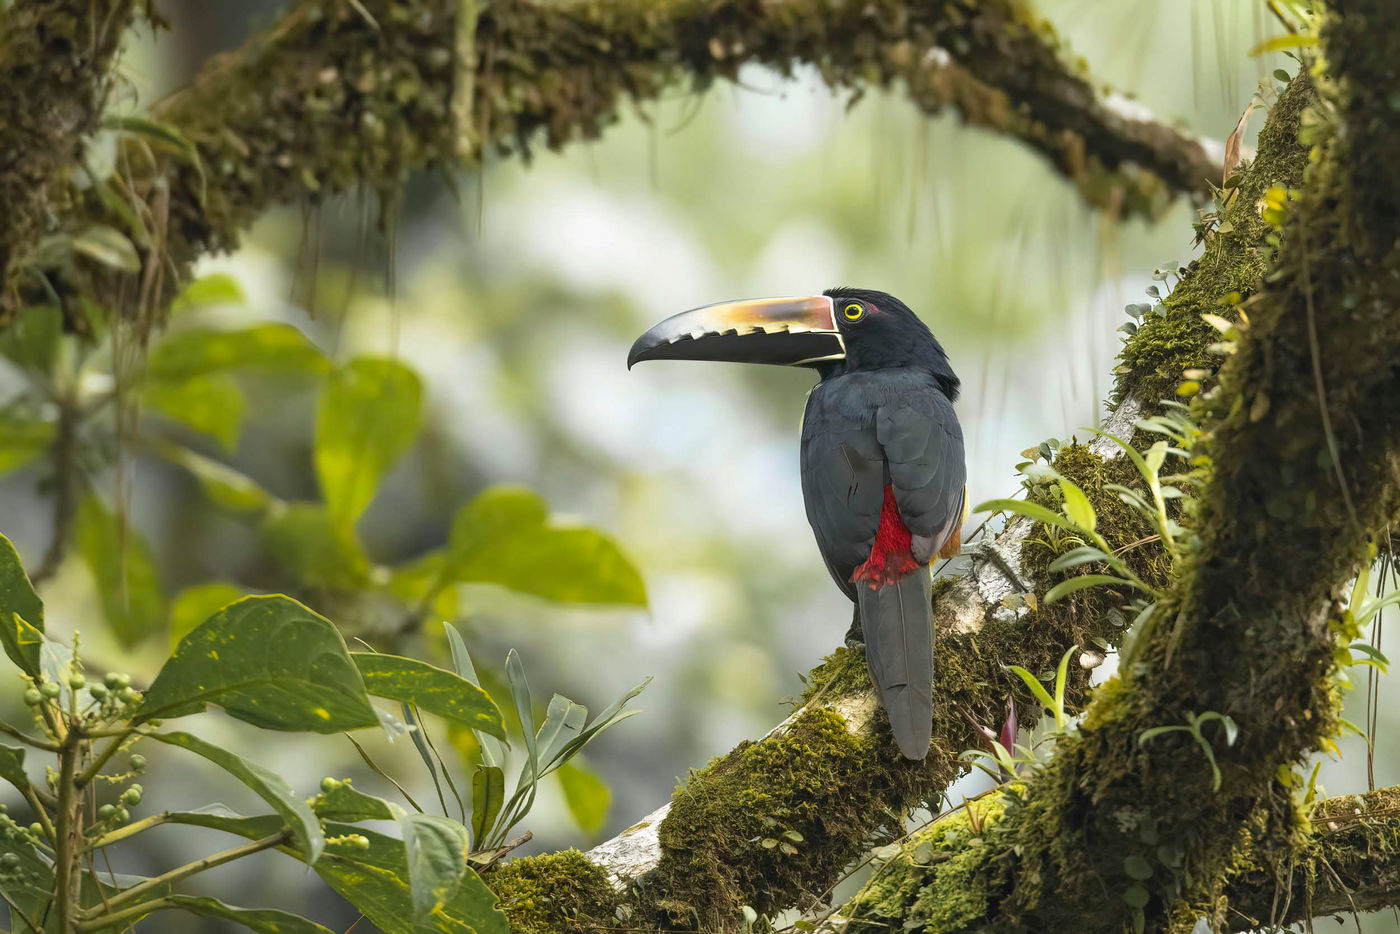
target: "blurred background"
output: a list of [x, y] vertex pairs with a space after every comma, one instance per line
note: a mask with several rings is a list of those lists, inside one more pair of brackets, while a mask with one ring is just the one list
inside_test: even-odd
[[[754, 68], [702, 97], [677, 87], [659, 104], [633, 108], [600, 141], [488, 163], [480, 173], [413, 178], [397, 208], [368, 193], [267, 215], [235, 254], [206, 261], [201, 273], [228, 273], [246, 296], [197, 309], [201, 323], [290, 322], [336, 360], [364, 353], [397, 357], [423, 377], [424, 429], [384, 482], [357, 530], [373, 562], [398, 566], [443, 543], [455, 510], [492, 483], [520, 483], [543, 494], [553, 512], [607, 532], [639, 570], [647, 591], [646, 609], [571, 606], [476, 585], [457, 592], [454, 616], [488, 682], [512, 646], [522, 655], [537, 697], [557, 691], [597, 710], [647, 675], [656, 679], [636, 703], [645, 711], [589, 747], [588, 766], [610, 788], [611, 806], [582, 828], [553, 782], [524, 825], [536, 835], [524, 852], [591, 845], [664, 803], [686, 772], [781, 721], [804, 673], [841, 642], [850, 606], [828, 579], [804, 519], [797, 474], [798, 423], [812, 375], [805, 371], [673, 362], [625, 369], [629, 343], [655, 320], [724, 298], [812, 293], [839, 283], [891, 291], [917, 310], [947, 349], [965, 389], [958, 409], [967, 440], [973, 503], [1015, 491], [1017, 452], [1095, 422], [1110, 380], [1125, 304], [1142, 301], [1155, 268], [1191, 259], [1193, 210], [1182, 203], [1156, 224], [1120, 223], [1083, 207], [1077, 194], [1019, 144], [915, 111], [898, 90], [848, 102], [804, 69], [789, 78]], [[1041, 0], [1038, 4], [1097, 77], [1194, 133], [1221, 141], [1282, 57], [1250, 57], [1250, 48], [1278, 31], [1259, 0]], [[254, 591], [278, 589], [266, 545], [249, 525], [209, 499], [187, 473], [136, 453], [124, 468], [120, 498], [132, 527], [150, 543], [165, 595], [214, 579]], [[188, 441], [286, 499], [315, 499], [313, 380], [249, 380], [242, 436], [229, 452], [191, 435]], [[238, 0], [164, 0], [173, 30], [138, 41], [123, 60], [120, 106], [134, 110], [180, 85], [212, 53], [234, 47], [277, 15], [278, 3]], [[104, 634], [94, 578], [82, 561], [67, 560], [43, 589], [52, 630], [82, 630], [84, 655], [147, 682], [169, 649], [163, 632], [128, 652]], [[393, 796], [341, 738], [269, 735], [211, 713], [202, 725], [312, 792], [323, 775], [354, 776], [358, 788]], [[342, 930], [355, 916], [308, 873], [275, 856], [213, 872], [201, 885], [224, 892], [232, 879], [258, 888], [263, 903], [299, 906]], [[52, 509], [38, 465], [0, 474], [0, 525], [32, 568], [48, 546]], [[163, 806], [195, 806], [216, 798], [252, 808], [244, 790], [172, 756], [154, 754], [147, 789], [161, 785]], [[151, 872], [206, 851], [210, 839], [191, 829], [160, 829], [122, 870]], [[1330, 794], [1367, 788], [1366, 744], [1349, 736], [1318, 778]], [[421, 800], [434, 794], [411, 743], [372, 739], [373, 755]], [[1383, 684], [1373, 781], [1400, 783], [1400, 745], [1385, 742], [1397, 720]], [[402, 648], [423, 658], [441, 653], [440, 626]], [[95, 486], [116, 501], [117, 475], [109, 463], [94, 472]], [[1348, 718], [1367, 721], [1365, 682], [1348, 698]], [[1400, 930], [1387, 915], [1362, 919], [1365, 932]], [[17, 689], [0, 706], [22, 719]], [[17, 376], [0, 372], [0, 401]]]

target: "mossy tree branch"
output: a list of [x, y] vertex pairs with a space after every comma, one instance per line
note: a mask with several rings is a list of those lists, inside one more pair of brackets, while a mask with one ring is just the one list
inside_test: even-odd
[[0, 309], [11, 302], [20, 265], [49, 228], [48, 215], [68, 207], [62, 183], [81, 161], [85, 140], [99, 125], [111, 80], [109, 74], [125, 32], [135, 14], [135, 0], [15, 0], [0, 12], [0, 147]]
[[[483, 148], [524, 152], [540, 137], [552, 148], [602, 133], [625, 102], [647, 102], [684, 80], [700, 91], [718, 79], [734, 79], [744, 64], [759, 63], [786, 73], [801, 64], [815, 65], [828, 85], [853, 92], [902, 82], [919, 108], [931, 114], [950, 106], [971, 123], [1018, 138], [1048, 158], [1092, 202], [1125, 214], [1156, 214], [1178, 192], [1201, 195], [1217, 170], [1199, 142], [1120, 103], [1102, 100], [1038, 19], [1013, 0], [911, 4], [904, 0], [683, 0], [540, 4], [509, 0], [480, 5], [456, 0], [368, 1], [300, 0], [276, 27], [210, 63], [186, 89], [153, 107], [151, 116], [194, 145], [198, 161], [182, 150], [129, 140], [114, 185], [158, 231], [132, 231], [144, 257], [141, 272], [127, 274], [86, 262], [44, 270], [77, 327], [81, 316], [74, 307], [84, 296], [125, 296], [123, 312], [162, 307], [199, 254], [233, 248], [242, 229], [273, 204], [315, 200], [359, 186], [388, 194], [398, 189], [408, 172], [478, 159]], [[71, 233], [95, 221], [124, 230], [130, 213], [70, 184], [55, 228]], [[47, 300], [52, 295], [25, 281], [7, 302]], [[64, 164], [46, 164], [45, 179], [63, 178]]]
[[[1335, 122], [1299, 197], [1288, 212], [1279, 250], [1261, 289], [1247, 304], [1251, 322], [1215, 388], [1196, 410], [1212, 427], [1207, 449], [1214, 462], [1196, 523], [1202, 542], [1147, 628], [1121, 678], [1098, 691], [1077, 736], [1064, 738], [1048, 768], [1008, 794], [1004, 810], [953, 870], [930, 865], [904, 895], [902, 919], [924, 920], [941, 930], [1118, 930], [1140, 909], [1148, 929], [1189, 930], [1201, 916], [1219, 930], [1231, 923], [1227, 883], [1243, 858], [1275, 868], [1297, 861], [1300, 838], [1293, 797], [1278, 777], [1337, 730], [1334, 652], [1338, 637], [1349, 639], [1338, 595], [1367, 557], [1367, 541], [1400, 511], [1400, 413], [1392, 403], [1400, 389], [1400, 291], [1395, 284], [1400, 261], [1400, 192], [1378, 154], [1400, 140], [1400, 121], [1384, 97], [1395, 84], [1400, 29], [1378, 0], [1337, 4], [1323, 31], [1329, 71], [1338, 88], [1313, 115]], [[1209, 735], [1222, 779], [1218, 790], [1194, 741], [1175, 733], [1142, 745], [1144, 731], [1209, 711], [1230, 715], [1240, 727], [1236, 743]]]

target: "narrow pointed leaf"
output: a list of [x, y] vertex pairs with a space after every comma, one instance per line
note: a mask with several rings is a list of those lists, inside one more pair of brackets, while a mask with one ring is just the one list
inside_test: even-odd
[[169, 895], [164, 899], [175, 907], [199, 916], [230, 921], [259, 934], [332, 934], [330, 929], [298, 915], [275, 909], [248, 909], [231, 906], [211, 897], [183, 895]]
[[490, 765], [483, 765], [474, 773], [472, 781], [472, 837], [473, 845], [480, 848], [491, 830], [504, 803], [504, 775], [501, 768]]
[[413, 705], [425, 711], [466, 724], [474, 729], [504, 739], [505, 729], [502, 714], [488, 694], [475, 684], [449, 671], [418, 660], [380, 653], [353, 652], [351, 657], [358, 669], [370, 694]]

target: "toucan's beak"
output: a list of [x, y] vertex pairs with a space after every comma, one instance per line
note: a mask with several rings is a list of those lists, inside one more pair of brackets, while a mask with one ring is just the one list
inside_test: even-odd
[[669, 359], [799, 365], [842, 359], [845, 355], [843, 339], [835, 324], [833, 300], [826, 296], [791, 298], [772, 298], [718, 303], [682, 312], [659, 323], [638, 338], [628, 354], [628, 368], [642, 360]]

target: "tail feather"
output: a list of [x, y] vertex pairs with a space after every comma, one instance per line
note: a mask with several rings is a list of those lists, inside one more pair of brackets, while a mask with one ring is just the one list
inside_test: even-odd
[[857, 587], [859, 607], [870, 675], [888, 715], [895, 740], [904, 756], [916, 760], [923, 759], [929, 750], [932, 725], [933, 634], [931, 603], [931, 577], [925, 568], [889, 584]]

